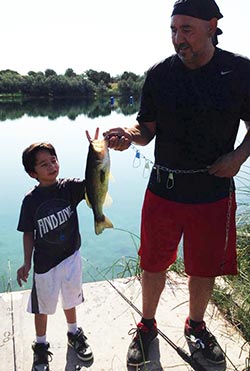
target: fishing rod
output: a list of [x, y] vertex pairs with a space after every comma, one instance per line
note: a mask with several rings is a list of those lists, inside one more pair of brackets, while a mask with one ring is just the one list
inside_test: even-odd
[[11, 268], [11, 264], [9, 259], [8, 262], [9, 277], [6, 292], [9, 293], [10, 293], [11, 301], [11, 306], [10, 311], [11, 315], [12, 331], [12, 339], [13, 355], [14, 367], [14, 371], [18, 370], [17, 369], [16, 360], [16, 352], [15, 339], [15, 335], [14, 316], [14, 308], [13, 304], [12, 287], [12, 281]]
[[[159, 329], [158, 328], [158, 332], [161, 337], [176, 351], [185, 362], [189, 363], [190, 366], [196, 371], [206, 371], [206, 369], [191, 356], [182, 348], [177, 346], [172, 340], [168, 337]], [[142, 318], [142, 313], [128, 298], [113, 285], [111, 281], [106, 278], [106, 280], [117, 292]], [[223, 353], [227, 359], [231, 364], [233, 367], [235, 371], [239, 371], [238, 370], [222, 349], [221, 347], [220, 347]], [[248, 359], [248, 369], [247, 367], [245, 371], [250, 371], [250, 363]]]
[[[172, 340], [159, 329], [158, 328], [158, 332], [161, 337], [177, 352], [179, 356], [193, 368], [193, 370], [198, 371], [206, 371], [206, 369], [201, 365], [191, 356], [182, 348], [177, 346]], [[113, 285], [111, 281], [106, 278], [106, 280], [116, 291], [142, 318], [142, 312], [126, 297], [123, 293], [119, 291], [115, 285]]]
[[[206, 369], [201, 365], [191, 356], [182, 348], [177, 346], [172, 340], [159, 329], [158, 328], [158, 332], [161, 337], [178, 353], [178, 355], [196, 371], [206, 371]], [[118, 289], [103, 273], [99, 271], [97, 267], [95, 267], [90, 263], [88, 259], [84, 258], [82, 258], [86, 261], [92, 265], [92, 266], [111, 286], [138, 314], [142, 317], [142, 312], [119, 290]]]

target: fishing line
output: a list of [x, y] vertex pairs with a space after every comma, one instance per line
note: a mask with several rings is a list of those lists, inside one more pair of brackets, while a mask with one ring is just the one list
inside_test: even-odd
[[[166, 335], [159, 329], [158, 328], [158, 332], [161, 337], [178, 353], [178, 355], [196, 371], [206, 371], [206, 369], [201, 365], [193, 358], [186, 351], [180, 347], [179, 347]], [[105, 275], [86, 258], [82, 257], [82, 259], [89, 263], [97, 272], [97, 273], [101, 275], [104, 280], [109, 283], [114, 290], [137, 312], [140, 316], [142, 316], [142, 312], [119, 290], [117, 288]], [[237, 368], [236, 371], [238, 371]]]
[[13, 304], [12, 285], [12, 281], [11, 268], [11, 264], [9, 259], [8, 261], [8, 263], [9, 277], [6, 292], [9, 293], [10, 293], [11, 303], [10, 312], [11, 316], [12, 330], [12, 340], [13, 354], [14, 360], [13, 358], [14, 364], [14, 371], [18, 370], [17, 369], [16, 360], [16, 352], [15, 339], [15, 335], [14, 316], [14, 308]]

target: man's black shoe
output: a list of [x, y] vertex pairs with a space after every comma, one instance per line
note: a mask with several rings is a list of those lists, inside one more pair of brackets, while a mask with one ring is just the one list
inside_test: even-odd
[[187, 318], [185, 325], [184, 334], [191, 353], [192, 355], [196, 352], [201, 352], [202, 356], [208, 361], [214, 364], [220, 364], [225, 362], [225, 356], [214, 335], [211, 334], [206, 328], [205, 322], [203, 320], [200, 325], [194, 329], [190, 326]]
[[139, 366], [144, 364], [148, 359], [148, 355], [149, 347], [152, 341], [157, 335], [158, 331], [157, 330], [156, 322], [154, 322], [154, 326], [150, 329], [141, 322], [139, 322], [136, 329], [131, 329], [128, 334], [133, 334], [135, 335], [128, 349], [127, 356], [127, 364], [131, 366]]

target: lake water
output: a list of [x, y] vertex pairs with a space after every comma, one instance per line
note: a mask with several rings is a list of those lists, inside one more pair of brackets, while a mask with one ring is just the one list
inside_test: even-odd
[[[25, 114], [19, 119], [0, 121], [1, 192], [0, 197], [0, 292], [5, 290], [8, 280], [12, 276], [12, 290], [19, 290], [15, 280], [17, 269], [23, 262], [22, 234], [16, 230], [21, 203], [26, 192], [37, 183], [25, 173], [21, 161], [22, 150], [34, 141], [49, 141], [55, 146], [60, 164], [60, 177], [84, 177], [85, 167], [88, 148], [88, 142], [85, 135], [85, 130], [89, 130], [90, 134], [94, 134], [96, 127], [100, 128], [101, 133], [109, 128], [119, 126], [130, 126], [135, 122], [136, 114], [126, 115], [112, 111], [110, 115], [93, 119], [83, 114], [78, 115], [74, 121], [64, 116], [50, 121], [47, 117], [31, 117]], [[153, 160], [153, 142], [145, 147], [138, 147], [141, 154], [140, 160], [136, 155], [135, 150], [131, 148], [124, 152], [110, 151], [112, 179], [109, 184], [109, 193], [113, 200], [112, 205], [104, 210], [116, 228], [104, 231], [99, 237], [94, 232], [92, 211], [83, 201], [78, 207], [82, 244], [81, 251], [84, 258], [84, 271], [83, 278], [84, 282], [104, 279], [103, 274], [111, 278], [113, 275], [112, 270], [107, 274], [107, 269], [113, 266], [116, 261], [115, 272], [124, 271], [124, 261], [135, 260], [139, 243], [140, 218], [141, 207], [149, 173], [146, 159]], [[248, 186], [248, 172], [250, 173], [249, 163], [246, 164], [237, 178], [239, 188]], [[244, 195], [239, 190], [237, 197], [239, 203], [247, 202], [248, 195]], [[24, 285], [24, 290], [31, 287], [31, 274], [28, 283]], [[244, 129], [242, 125], [239, 135], [240, 140], [244, 134]]]
[[[1, 162], [0, 229], [0, 292], [6, 288], [6, 281], [12, 275], [12, 289], [18, 289], [15, 279], [16, 275], [16, 269], [23, 263], [22, 234], [16, 230], [21, 203], [26, 192], [37, 183], [25, 173], [21, 161], [22, 150], [35, 141], [49, 141], [55, 146], [60, 164], [60, 177], [84, 177], [88, 146], [88, 142], [85, 135], [85, 130], [89, 130], [90, 134], [94, 135], [96, 127], [100, 127], [100, 133], [112, 127], [120, 125], [128, 126], [134, 123], [136, 114], [126, 116], [113, 111], [110, 115], [92, 119], [84, 115], [80, 115], [73, 121], [66, 117], [60, 117], [52, 121], [44, 117], [30, 117], [24, 114], [20, 119], [0, 121], [0, 152]], [[105, 271], [123, 256], [135, 258], [139, 240], [136, 236], [131, 239], [131, 233], [139, 237], [140, 215], [144, 192], [148, 179], [144, 171], [145, 160], [141, 159], [141, 164], [138, 168], [138, 158], [134, 158], [136, 153], [132, 148], [122, 153], [117, 151], [110, 151], [112, 178], [109, 183], [109, 192], [113, 202], [110, 207], [104, 210], [114, 225], [115, 229], [106, 230], [99, 236], [95, 235], [92, 210], [83, 201], [78, 207], [82, 244], [81, 253], [89, 261], [84, 263], [84, 282], [104, 279], [97, 271]], [[149, 145], [143, 152], [148, 158], [153, 159], [153, 146]], [[123, 267], [118, 264], [116, 271], [122, 271]], [[24, 288], [30, 288], [31, 278]]]

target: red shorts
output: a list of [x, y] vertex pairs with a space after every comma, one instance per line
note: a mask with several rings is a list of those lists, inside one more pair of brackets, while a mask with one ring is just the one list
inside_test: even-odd
[[[237, 275], [236, 236], [235, 214], [236, 210], [235, 193], [232, 194], [232, 203], [229, 209], [229, 198], [225, 198], [216, 202], [203, 204], [187, 204], [170, 201], [158, 196], [147, 190], [142, 210], [141, 237], [141, 245], [139, 251], [141, 268], [149, 272], [158, 272], [166, 270], [176, 259], [177, 255], [178, 245], [183, 236], [183, 255], [186, 273], [191, 276], [210, 277], [214, 277], [222, 275]], [[230, 217], [227, 217], [231, 208]]]

